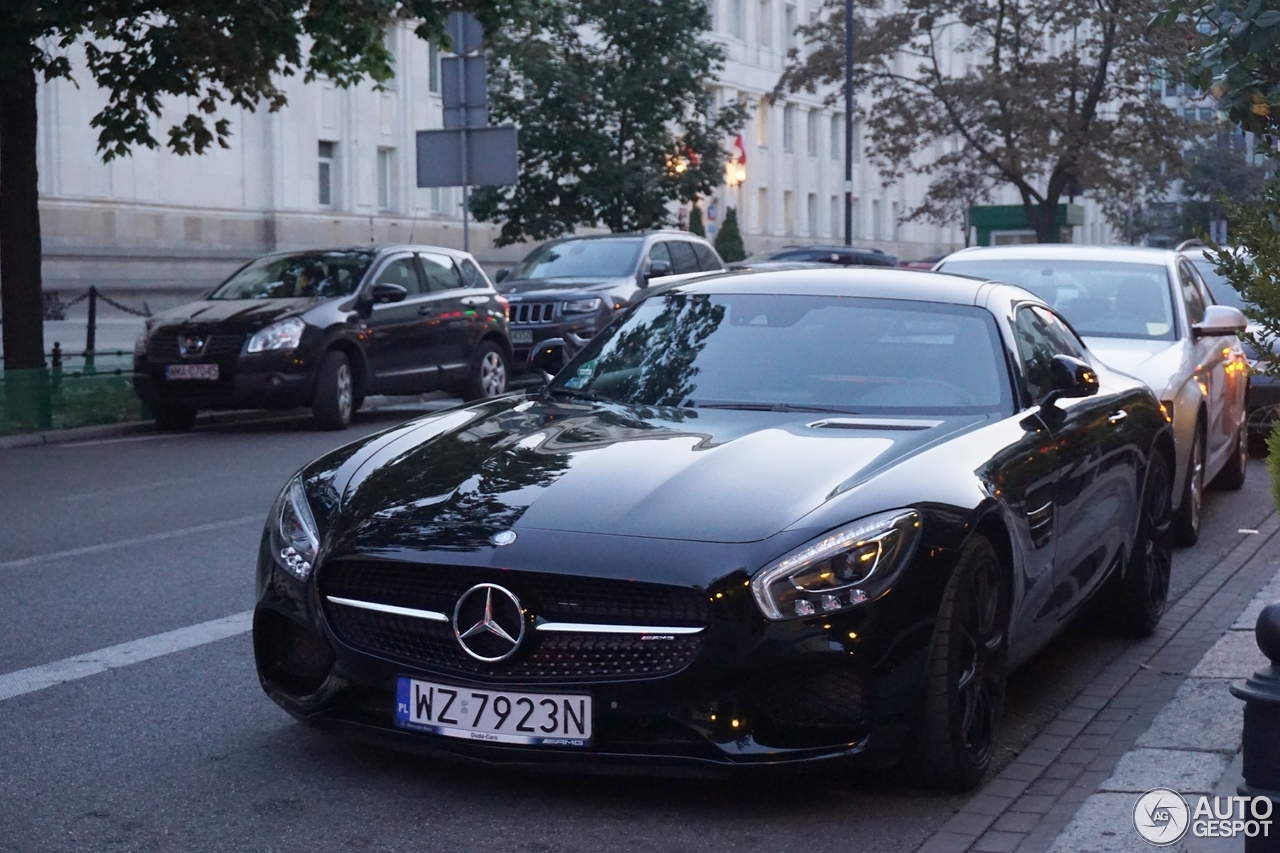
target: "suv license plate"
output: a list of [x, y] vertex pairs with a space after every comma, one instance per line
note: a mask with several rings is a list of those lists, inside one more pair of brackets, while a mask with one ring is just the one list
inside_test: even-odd
[[532, 694], [461, 687], [401, 677], [397, 679], [396, 725], [403, 728], [476, 741], [513, 744], [586, 747], [590, 744], [592, 733], [592, 697], [579, 694]]
[[219, 380], [219, 364], [178, 364], [176, 365], [166, 365], [165, 370], [165, 377], [169, 380]]
[[526, 329], [511, 329], [511, 339], [513, 344], [532, 344], [533, 340], [533, 334], [532, 330]]

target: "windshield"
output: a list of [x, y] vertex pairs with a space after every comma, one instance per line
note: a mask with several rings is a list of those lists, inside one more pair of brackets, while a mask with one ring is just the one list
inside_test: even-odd
[[1217, 304], [1233, 307], [1242, 311], [1246, 309], [1246, 304], [1229, 280], [1217, 272], [1215, 264], [1211, 261], [1203, 257], [1192, 262], [1206, 282]]
[[607, 278], [628, 276], [634, 272], [643, 240], [639, 238], [607, 238], [597, 239], [572, 240], [541, 246], [529, 254], [516, 268], [507, 281], [587, 277]]
[[1174, 321], [1166, 266], [1159, 264], [1141, 264], [1105, 261], [1023, 259], [976, 259], [946, 262], [939, 271], [1001, 281], [1020, 286], [1030, 291], [1060, 312], [1082, 336], [1174, 340]]
[[327, 298], [351, 295], [356, 291], [374, 255], [366, 251], [329, 251], [267, 256], [254, 261], [234, 274], [211, 294], [210, 299], [225, 300], [310, 297]]
[[642, 301], [624, 320], [594, 338], [556, 378], [550, 390], [637, 405], [825, 411], [854, 413], [961, 414], [1007, 411], [1013, 407], [995, 321], [986, 311], [974, 307], [850, 297], [674, 293]]

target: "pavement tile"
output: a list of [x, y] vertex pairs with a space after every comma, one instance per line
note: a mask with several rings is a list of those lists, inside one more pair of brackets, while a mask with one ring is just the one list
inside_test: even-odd
[[977, 853], [1013, 853], [1024, 837], [1022, 833], [1003, 832], [992, 830], [980, 837], [971, 849]]
[[1070, 786], [1074, 779], [1062, 778], [1041, 778], [1035, 782], [1027, 789], [1027, 793], [1033, 795], [1038, 795], [1057, 796], [1063, 794]]
[[1137, 797], [1127, 793], [1098, 793], [1087, 799], [1049, 849], [1049, 853], [1148, 853], [1153, 849], [1134, 829], [1132, 814]]
[[1000, 817], [992, 826], [993, 830], [1009, 832], [1027, 833], [1033, 830], [1041, 819], [1041, 815], [1034, 813], [1026, 813], [1008, 812]]
[[975, 836], [942, 831], [931, 836], [915, 853], [964, 853], [969, 850], [975, 840]]
[[987, 830], [996, 817], [971, 811], [965, 808], [946, 821], [942, 828], [945, 831], [969, 836], [975, 838]]
[[1228, 692], [1230, 681], [1223, 679], [1208, 679], [1188, 678], [1178, 690], [1173, 699], [1157, 715], [1148, 729], [1135, 741], [1138, 747], [1210, 750], [1233, 753], [1239, 749], [1243, 719], [1243, 703]]
[[1271, 580], [1253, 599], [1232, 625], [1233, 630], [1254, 630], [1259, 612], [1268, 604], [1280, 600], [1280, 576]]
[[1055, 798], [1050, 796], [1036, 795], [1025, 795], [1015, 800], [1010, 810], [1016, 812], [1046, 813], [1055, 805]]
[[1004, 768], [997, 778], [1026, 782], [1032, 781], [1044, 771], [1043, 765], [1035, 765], [1021, 761], [1021, 757]]
[[991, 817], [1000, 816], [1010, 805], [1015, 797], [995, 796], [984, 791], [984, 792], [974, 796], [964, 805], [964, 810]]
[[1084, 765], [1089, 763], [1097, 757], [1098, 750], [1093, 748], [1078, 748], [1074, 747], [1062, 753], [1058, 760], [1064, 764]]
[[1025, 780], [1019, 780], [1008, 778], [1003, 778], [1003, 775], [992, 780], [982, 787], [982, 793], [996, 797], [1015, 798], [1023, 794], [1028, 788], [1029, 782]]
[[1242, 679], [1251, 676], [1256, 670], [1269, 667], [1270, 663], [1258, 647], [1253, 631], [1229, 631], [1220, 638], [1200, 660], [1190, 673], [1190, 677]]
[[1138, 748], [1128, 753], [1119, 760], [1112, 775], [1098, 787], [1098, 791], [1142, 793], [1156, 787], [1167, 787], [1182, 793], [1209, 793], [1229, 764], [1231, 758], [1224, 754], [1175, 750]]

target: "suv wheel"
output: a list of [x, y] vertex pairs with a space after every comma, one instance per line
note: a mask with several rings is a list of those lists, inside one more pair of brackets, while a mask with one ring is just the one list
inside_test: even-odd
[[484, 341], [477, 348], [468, 379], [462, 388], [462, 398], [468, 402], [496, 396], [506, 392], [507, 386], [508, 369], [506, 357], [502, 349], [492, 341]]
[[354, 383], [348, 357], [340, 351], [330, 350], [323, 355], [317, 372], [315, 392], [313, 402], [313, 420], [318, 429], [341, 430], [349, 425], [354, 407]]

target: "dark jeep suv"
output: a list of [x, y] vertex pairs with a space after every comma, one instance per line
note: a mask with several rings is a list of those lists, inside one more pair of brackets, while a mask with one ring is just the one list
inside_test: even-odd
[[156, 315], [135, 345], [134, 388], [153, 409], [159, 429], [189, 429], [200, 409], [312, 407], [317, 427], [343, 429], [368, 393], [409, 394], [447, 388], [470, 400], [504, 393], [512, 354], [507, 328], [507, 305], [469, 254], [439, 247], [400, 246], [302, 251], [267, 255], [248, 263], [202, 299]]
[[711, 245], [696, 235], [679, 231], [655, 231], [566, 238], [545, 243], [532, 250], [509, 275], [499, 274], [498, 288], [510, 301], [511, 334], [517, 361], [524, 363], [536, 345], [551, 341], [556, 348], [562, 341], [573, 351], [609, 323], [623, 307], [643, 297], [651, 282], [660, 279], [663, 285], [702, 275], [725, 271], [725, 266]]

